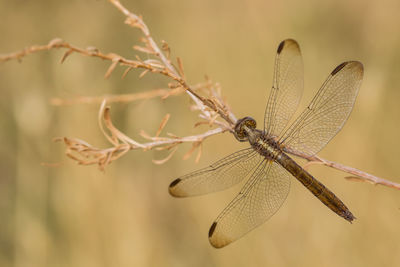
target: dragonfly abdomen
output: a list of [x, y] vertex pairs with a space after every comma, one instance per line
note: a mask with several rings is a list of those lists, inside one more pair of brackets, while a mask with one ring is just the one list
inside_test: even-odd
[[314, 195], [325, 205], [340, 216], [347, 220], [347, 221], [352, 222], [355, 218], [353, 215], [343, 202], [331, 191], [300, 166], [297, 163], [284, 153], [281, 153], [275, 160], [294, 176], [298, 180]]

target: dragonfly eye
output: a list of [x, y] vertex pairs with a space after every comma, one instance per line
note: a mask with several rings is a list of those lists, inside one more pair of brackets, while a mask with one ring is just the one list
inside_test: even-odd
[[255, 129], [256, 127], [256, 122], [253, 118], [249, 117], [245, 117], [243, 118], [238, 120], [235, 126], [234, 130], [234, 134], [237, 140], [243, 142], [248, 140], [248, 134], [246, 130], [246, 128]]

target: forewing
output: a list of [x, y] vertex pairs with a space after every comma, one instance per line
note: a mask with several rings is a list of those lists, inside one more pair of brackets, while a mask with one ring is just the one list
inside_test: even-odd
[[343, 126], [351, 112], [359, 89], [363, 78], [363, 66], [360, 62], [354, 61], [342, 63], [334, 69], [317, 93], [307, 108], [282, 136], [279, 140], [287, 152], [297, 151], [307, 156], [311, 156], [319, 152], [337, 133]]
[[296, 40], [288, 39], [280, 43], [276, 54], [273, 84], [266, 108], [264, 122], [264, 129], [268, 135], [279, 136], [297, 109], [303, 90], [303, 65], [300, 48]]
[[264, 160], [253, 173], [251, 177], [237, 196], [223, 211], [218, 217], [212, 225], [209, 232], [209, 240], [212, 245], [217, 248], [223, 247], [236, 240], [248, 232], [260, 225], [271, 217], [281, 206], [287, 197], [290, 187], [290, 174], [280, 165], [272, 161]]
[[176, 197], [184, 197], [200, 195], [222, 190], [230, 187], [241, 181], [246, 175], [252, 171], [263, 158], [252, 148], [241, 150], [226, 157], [206, 168], [190, 173], [175, 180], [170, 184], [169, 189], [170, 194]]

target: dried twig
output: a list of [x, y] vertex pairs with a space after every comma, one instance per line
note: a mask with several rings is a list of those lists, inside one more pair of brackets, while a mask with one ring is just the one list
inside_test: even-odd
[[[57, 98], [57, 97], [50, 99], [50, 103], [55, 106], [62, 106], [78, 104], [101, 104], [105, 99], [107, 103], [123, 103], [136, 101], [141, 100], [145, 100], [154, 98], [159, 97], [163, 100], [171, 96], [175, 96], [180, 94], [186, 91], [181, 87], [173, 87], [173, 89], [169, 88], [169, 89], [166, 88], [156, 89], [144, 92], [127, 94], [95, 96], [91, 97], [85, 96], [81, 96], [70, 98]], [[211, 80], [191, 86], [193, 90], [198, 91], [203, 90], [209, 88], [209, 84], [212, 83]]]
[[345, 177], [348, 181], [359, 181], [366, 182], [377, 185], [382, 185], [386, 186], [400, 190], [400, 184], [381, 178], [360, 170], [355, 168], [344, 165], [339, 163], [324, 159], [320, 157], [315, 155], [311, 157], [309, 157], [299, 152], [290, 151], [290, 153], [297, 156], [304, 158], [309, 162], [305, 164], [304, 168], [308, 168], [312, 165], [324, 165], [353, 175]]
[[[157, 164], [161, 164], [165, 162], [170, 158], [177, 148], [176, 146], [183, 143], [193, 143], [196, 148], [200, 148], [201, 143], [208, 137], [228, 131], [230, 129], [216, 128], [198, 135], [182, 137], [172, 136], [174, 137], [160, 137], [156, 134], [153, 138], [143, 133], [143, 137], [150, 140], [150, 142], [140, 143], [130, 138], [117, 129], [112, 123], [110, 113], [110, 108], [105, 106], [105, 102], [104, 100], [99, 112], [99, 125], [103, 133], [109, 142], [113, 145], [112, 147], [103, 149], [95, 147], [80, 139], [62, 138], [56, 138], [55, 141], [63, 141], [67, 148], [66, 155], [77, 162], [78, 164], [87, 165], [97, 164], [102, 171], [109, 164], [122, 156], [130, 150], [142, 149], [145, 151], [155, 148], [158, 150], [172, 150], [169, 156], [163, 160], [154, 160], [153, 162]], [[166, 119], [163, 119], [159, 129], [165, 128]]]

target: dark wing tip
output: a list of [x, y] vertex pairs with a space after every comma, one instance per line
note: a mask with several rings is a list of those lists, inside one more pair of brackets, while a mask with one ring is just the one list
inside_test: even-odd
[[342, 63], [335, 68], [331, 73], [332, 77], [333, 76], [346, 66], [349, 62], [344, 62]]
[[169, 193], [173, 196], [179, 196], [175, 193], [177, 192], [174, 192], [174, 188], [182, 179], [180, 178], [175, 179], [172, 183], [171, 181], [171, 184], [169, 186]]
[[282, 41], [279, 45], [277, 50], [277, 54], [280, 54], [285, 44], [285, 41]]
[[209, 230], [208, 237], [211, 238], [214, 232], [217, 225], [217, 222], [213, 222], [213, 223]]
[[181, 180], [181, 178], [178, 178], [176, 179], [172, 182], [171, 183], [169, 186], [169, 188], [171, 188], [177, 185]]
[[347, 61], [349, 62], [344, 62], [337, 66], [331, 73], [332, 77], [333, 76], [335, 75], [345, 67], [348, 66], [346, 67], [353, 70], [353, 71], [357, 70], [358, 71], [361, 78], [362, 78], [364, 70], [363, 64], [361, 62], [357, 61]]
[[298, 50], [299, 48], [299, 46], [297, 42], [293, 39], [287, 39], [283, 41], [279, 44], [277, 51], [277, 54], [280, 54], [285, 46], [292, 45], [294, 45]]
[[213, 223], [210, 228], [208, 235], [210, 244], [215, 248], [217, 248], [218, 249], [223, 247], [230, 243], [223, 239], [221, 241], [221, 236], [217, 237], [214, 236], [214, 233], [217, 226], [217, 222], [213, 222]]
[[208, 235], [210, 244], [215, 248], [222, 248], [228, 245], [234, 241], [235, 239], [236, 238], [232, 239], [229, 235], [231, 233], [223, 233], [224, 231], [220, 229], [216, 229], [219, 224], [215, 221], [214, 221], [210, 228]]

